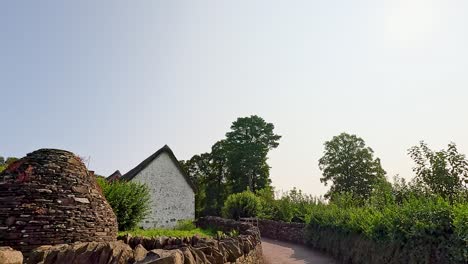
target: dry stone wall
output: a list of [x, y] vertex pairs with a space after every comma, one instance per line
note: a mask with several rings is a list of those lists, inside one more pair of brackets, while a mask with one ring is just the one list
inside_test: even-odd
[[93, 174], [88, 171], [82, 161], [72, 153], [67, 151], [51, 149], [41, 149], [31, 153], [11, 165], [0, 174], [0, 246], [8, 246], [21, 251], [27, 255], [32, 249], [42, 245], [51, 245], [76, 242], [107, 241], [115, 241], [117, 236], [117, 225], [116, 218], [110, 206], [103, 196], [101, 191], [96, 182]]
[[291, 242], [301, 244], [306, 244], [305, 235], [305, 229], [306, 225], [303, 223], [288, 223], [279, 221], [265, 220], [258, 220], [258, 227], [262, 236], [265, 237], [277, 240]]
[[123, 236], [116, 242], [96, 242], [78, 243], [66, 245], [44, 246], [35, 249], [25, 263], [32, 264], [38, 263], [45, 264], [63, 263], [74, 264], [115, 263], [162, 264], [222, 264], [226, 263], [247, 264], [263, 264], [263, 258], [260, 237], [258, 228], [247, 224], [215, 217], [206, 217], [198, 220], [198, 226], [206, 228], [214, 228], [228, 232], [236, 229], [240, 234], [236, 237], [230, 237], [218, 240], [194, 237], [188, 238], [173, 238], [163, 237], [151, 238]]

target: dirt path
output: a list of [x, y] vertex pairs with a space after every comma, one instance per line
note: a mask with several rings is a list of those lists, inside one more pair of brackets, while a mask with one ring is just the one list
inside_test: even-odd
[[262, 239], [262, 243], [263, 253], [267, 264], [334, 264], [335, 261], [319, 252], [313, 250], [309, 248], [299, 245], [263, 238]]

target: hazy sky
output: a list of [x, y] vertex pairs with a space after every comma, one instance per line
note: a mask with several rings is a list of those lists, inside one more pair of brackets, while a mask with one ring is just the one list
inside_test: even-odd
[[319, 180], [318, 159], [323, 155], [323, 142], [344, 131], [361, 136], [374, 150], [391, 178], [395, 173], [410, 179], [412, 162], [406, 153], [409, 147], [424, 139], [435, 149], [443, 148], [451, 141], [456, 142], [463, 153], [468, 152], [468, 1], [464, 0], [274, 1], [97, 1], [1, 1], [0, 9], [0, 78], [2, 122], [0, 130], [0, 155], [20, 157], [38, 148], [49, 147], [66, 149], [91, 158], [90, 168], [106, 176], [118, 168], [124, 173], [165, 144], [169, 145], [180, 160], [210, 150], [211, 145], [222, 138], [237, 117], [256, 114], [275, 124], [277, 133], [283, 136], [279, 147], [270, 154], [271, 176], [275, 187], [285, 190], [296, 186], [311, 194], [324, 194], [327, 189]]

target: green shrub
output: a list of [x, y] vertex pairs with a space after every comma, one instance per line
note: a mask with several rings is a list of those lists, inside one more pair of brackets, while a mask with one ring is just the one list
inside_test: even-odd
[[[468, 257], [467, 247], [468, 243], [468, 203], [452, 204], [441, 198], [413, 198], [405, 199], [399, 206], [391, 201], [384, 202], [380, 201], [374, 205], [371, 203], [365, 207], [350, 206], [347, 202], [343, 208], [342, 203], [316, 206], [311, 213], [307, 229], [307, 236], [309, 244], [344, 260], [358, 263], [464, 263]], [[350, 248], [349, 244], [357, 245]]]
[[236, 220], [243, 217], [253, 217], [257, 216], [260, 211], [261, 207], [261, 203], [259, 198], [253, 193], [249, 191], [245, 191], [241, 193], [233, 194], [229, 195], [225, 202], [223, 209], [223, 216], [227, 218], [236, 219]]
[[142, 221], [147, 214], [149, 210], [150, 195], [147, 186], [143, 184], [133, 182], [121, 181], [113, 181], [111, 184], [104, 179], [98, 178], [97, 181], [102, 190], [104, 195], [111, 206], [117, 218], [119, 230], [123, 231], [133, 229]]
[[283, 194], [283, 196], [279, 199], [274, 200], [273, 190], [268, 188], [257, 191], [257, 195], [259, 198], [262, 206], [259, 215], [260, 218], [287, 222], [300, 222], [304, 223], [317, 204], [322, 203], [322, 201], [309, 195], [302, 193], [302, 191], [295, 188]]
[[179, 220], [174, 228], [174, 230], [188, 231], [193, 230], [197, 228], [193, 221], [189, 219], [185, 220]]

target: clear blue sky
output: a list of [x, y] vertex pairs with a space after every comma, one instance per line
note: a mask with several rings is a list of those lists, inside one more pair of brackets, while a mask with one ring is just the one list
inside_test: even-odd
[[117, 169], [125, 172], [167, 143], [181, 160], [189, 158], [194, 154], [209, 151], [212, 144], [222, 138], [237, 117], [256, 114], [275, 124], [277, 133], [283, 136], [279, 147], [270, 154], [271, 174], [274, 186], [284, 190], [296, 186], [312, 194], [321, 195], [327, 190], [319, 181], [318, 161], [323, 151], [323, 142], [344, 131], [360, 135], [372, 147], [390, 176], [397, 173], [410, 179], [412, 163], [405, 151], [423, 139], [436, 149], [444, 148], [450, 141], [456, 142], [462, 152], [468, 153], [468, 0], [272, 1], [1, 1], [0, 6], [0, 78], [2, 122], [0, 130], [0, 156], [20, 156], [39, 148], [48, 147], [67, 149], [83, 156], [91, 156], [90, 168], [105, 176]]

